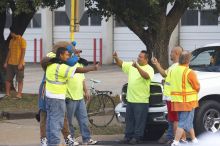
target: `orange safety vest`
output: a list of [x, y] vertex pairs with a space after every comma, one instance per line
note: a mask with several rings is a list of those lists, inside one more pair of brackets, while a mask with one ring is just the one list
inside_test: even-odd
[[174, 111], [190, 111], [195, 108], [198, 107], [198, 94], [196, 90], [192, 88], [192, 87], [188, 80], [188, 75], [190, 72], [192, 70], [185, 66], [182, 66], [178, 65], [172, 70], [170, 78], [171, 88], [171, 110]]

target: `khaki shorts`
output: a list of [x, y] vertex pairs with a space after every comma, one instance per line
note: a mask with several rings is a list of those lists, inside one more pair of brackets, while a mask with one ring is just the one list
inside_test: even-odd
[[6, 80], [8, 81], [12, 81], [16, 74], [16, 79], [18, 82], [23, 81], [24, 75], [24, 66], [22, 70], [18, 70], [18, 65], [10, 65], [8, 64], [6, 71]]

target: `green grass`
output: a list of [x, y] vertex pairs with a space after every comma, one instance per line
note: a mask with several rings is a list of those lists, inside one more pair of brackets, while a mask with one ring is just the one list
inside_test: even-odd
[[[37, 112], [38, 110], [38, 95], [36, 94], [23, 94], [23, 95], [22, 99], [18, 100], [13, 99], [11, 98], [15, 96], [15, 94], [16, 93], [12, 92], [12, 97], [7, 98], [0, 100], [0, 111], [8, 112], [21, 111], [32, 111]], [[124, 128], [124, 126], [120, 124], [108, 125], [110, 126], [104, 127], [95, 127], [91, 125], [89, 126], [92, 135], [110, 135], [119, 134], [123, 134]], [[76, 135], [77, 137], [80, 136], [80, 131], [78, 125], [76, 128]], [[119, 97], [117, 96], [113, 98], [116, 106], [119, 101]], [[0, 119], [0, 120], [4, 120], [2, 119]]]
[[11, 98], [15, 96], [15, 92], [14, 94], [13, 91], [11, 97], [0, 100], [0, 111], [37, 111], [38, 109], [38, 95], [36, 94], [23, 94], [22, 99], [16, 100], [18, 99], [13, 99]]

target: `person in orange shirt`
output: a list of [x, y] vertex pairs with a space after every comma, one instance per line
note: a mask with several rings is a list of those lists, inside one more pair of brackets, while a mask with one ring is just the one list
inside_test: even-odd
[[171, 94], [171, 110], [174, 111], [178, 112], [178, 116], [179, 120], [178, 125], [175, 136], [175, 138], [171, 146], [177, 146], [179, 145], [179, 141], [185, 129], [190, 135], [193, 143], [198, 143], [197, 137], [196, 139], [195, 135], [193, 125], [194, 114], [195, 110], [198, 106], [198, 93], [200, 89], [200, 85], [195, 72], [189, 68], [190, 58], [191, 60], [191, 55], [192, 54], [187, 51], [183, 51], [179, 59], [179, 65], [173, 68], [171, 73], [170, 74], [170, 78], [171, 90], [170, 88]]
[[26, 47], [26, 41], [22, 36], [17, 34], [11, 29], [11, 33], [10, 34], [12, 38], [11, 39], [9, 43], [9, 51], [6, 58], [4, 65], [4, 68], [6, 68], [6, 83], [5, 81], [6, 87], [6, 93], [5, 97], [9, 97], [10, 95], [10, 94], [11, 83], [16, 74], [16, 80], [18, 83], [18, 91], [15, 99], [20, 99], [22, 96], [23, 83], [24, 73], [24, 64], [25, 66], [24, 59]]

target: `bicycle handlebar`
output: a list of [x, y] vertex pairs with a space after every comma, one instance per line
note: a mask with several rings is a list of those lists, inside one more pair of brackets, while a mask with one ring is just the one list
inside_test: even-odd
[[101, 81], [93, 79], [90, 79], [90, 82], [96, 83], [100, 83]]

